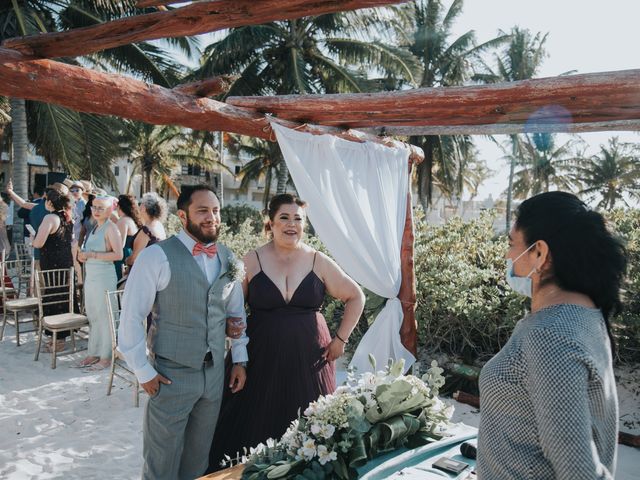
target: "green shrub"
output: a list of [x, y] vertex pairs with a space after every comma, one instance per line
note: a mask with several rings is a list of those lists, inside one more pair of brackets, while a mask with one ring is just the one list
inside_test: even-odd
[[622, 313], [613, 319], [612, 324], [617, 346], [617, 360], [623, 362], [640, 362], [640, 210], [616, 210], [607, 215], [611, 226], [625, 242], [627, 250], [629, 262], [623, 300], [624, 304]]
[[221, 218], [222, 222], [229, 230], [235, 234], [239, 232], [241, 227], [247, 219], [250, 219], [252, 228], [254, 234], [259, 234], [263, 228], [263, 218], [260, 211], [247, 204], [243, 204], [241, 205], [230, 205], [226, 206], [221, 209]]
[[[496, 353], [508, 339], [516, 322], [525, 315], [528, 300], [510, 290], [505, 280], [507, 237], [496, 235], [492, 228], [494, 217], [492, 213], [485, 213], [478, 219], [467, 223], [456, 217], [440, 227], [424, 223], [424, 215], [418, 209], [415, 222], [415, 264], [417, 295], [416, 317], [418, 322], [419, 346], [451, 355], [464, 357], [465, 362], [470, 363], [477, 359], [484, 360]], [[629, 269], [625, 295], [625, 310], [612, 321], [618, 346], [618, 360], [624, 362], [640, 361], [640, 211], [614, 211], [609, 217], [614, 229], [625, 239], [629, 255]], [[239, 258], [268, 241], [262, 234], [256, 233], [255, 220], [247, 218], [234, 230], [224, 226], [220, 240], [233, 250]], [[347, 351], [352, 353], [380, 306], [380, 297], [366, 291], [367, 297], [365, 312], [351, 337]], [[335, 332], [342, 318], [343, 303], [327, 295], [323, 311], [331, 332]], [[308, 235], [305, 241], [314, 248], [327, 254], [327, 250], [317, 237]]]
[[511, 291], [506, 284], [505, 275], [506, 238], [495, 234], [492, 227], [494, 216], [490, 213], [484, 213], [479, 219], [467, 222], [455, 217], [442, 226], [434, 226], [424, 223], [422, 212], [416, 212], [415, 253], [415, 266], [417, 286], [417, 317], [421, 345], [449, 354], [463, 355], [467, 362], [495, 354], [507, 340], [516, 322], [525, 313], [525, 299]]

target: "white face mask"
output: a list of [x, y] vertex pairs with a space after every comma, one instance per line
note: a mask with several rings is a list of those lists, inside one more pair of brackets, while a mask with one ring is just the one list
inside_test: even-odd
[[507, 259], [506, 280], [509, 286], [516, 292], [522, 295], [532, 298], [532, 280], [530, 277], [532, 273], [537, 269], [533, 268], [529, 274], [525, 277], [519, 277], [514, 274], [514, 263], [518, 260], [536, 244], [534, 242], [514, 260]]

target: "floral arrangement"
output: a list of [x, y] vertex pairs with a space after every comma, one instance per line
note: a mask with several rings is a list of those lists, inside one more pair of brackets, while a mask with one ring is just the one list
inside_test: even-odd
[[[375, 373], [365, 373], [356, 378], [351, 371], [346, 385], [338, 388], [334, 394], [323, 396], [311, 404], [298, 419], [294, 421], [278, 442], [271, 439], [251, 450], [242, 475], [243, 480], [283, 479], [292, 480], [355, 479], [358, 475], [356, 469], [375, 456], [403, 446], [413, 448], [440, 439], [442, 430], [447, 426], [454, 407], [445, 405], [437, 396], [440, 388], [444, 385], [443, 371], [434, 360], [422, 380], [412, 375], [403, 375], [404, 361], [389, 363], [385, 369]], [[375, 360], [370, 356], [371, 362], [375, 371]]]

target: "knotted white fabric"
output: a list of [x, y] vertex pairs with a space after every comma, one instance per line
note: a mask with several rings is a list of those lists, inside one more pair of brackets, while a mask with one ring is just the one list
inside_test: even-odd
[[403, 316], [401, 304], [397, 297], [401, 282], [400, 250], [405, 220], [408, 185], [408, 156], [410, 152], [407, 148], [392, 148], [372, 142], [358, 143], [341, 139], [331, 135], [315, 135], [293, 130], [271, 123], [292, 178], [301, 197], [308, 202], [307, 214], [318, 235], [336, 261], [354, 280], [373, 292], [388, 299], [385, 306], [360, 342], [351, 363], [359, 372], [372, 371], [368, 354], [375, 356], [378, 367], [385, 365], [390, 357], [396, 360], [404, 358], [406, 370], [415, 362], [414, 356], [401, 344], [399, 332]]

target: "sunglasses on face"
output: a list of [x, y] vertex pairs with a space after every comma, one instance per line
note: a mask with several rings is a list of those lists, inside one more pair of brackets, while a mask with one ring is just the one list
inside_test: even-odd
[[106, 211], [107, 209], [107, 207], [103, 207], [91, 206], [91, 208], [93, 211], [101, 213]]
[[79, 192], [82, 191], [78, 188], [72, 188], [71, 187], [70, 192], [77, 193], [75, 192]]

